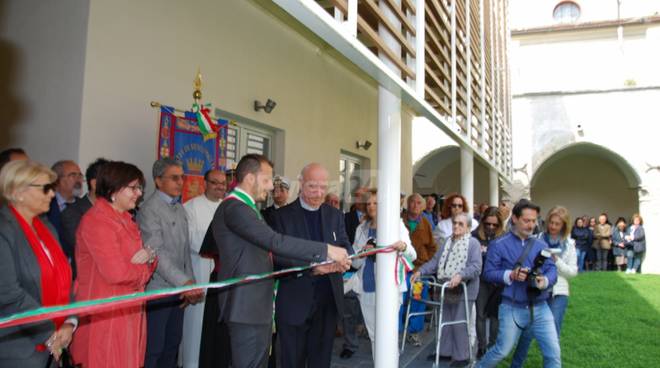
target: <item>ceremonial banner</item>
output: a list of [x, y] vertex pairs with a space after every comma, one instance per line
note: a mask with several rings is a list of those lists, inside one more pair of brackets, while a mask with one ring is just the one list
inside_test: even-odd
[[203, 176], [206, 171], [214, 169], [226, 170], [226, 145], [228, 120], [217, 120], [217, 133], [210, 139], [208, 135], [204, 136], [200, 130], [198, 122], [198, 116], [192, 112], [186, 112], [183, 117], [176, 115], [174, 108], [167, 106], [162, 106], [160, 112], [160, 120], [158, 147], [158, 158], [168, 157], [176, 159], [182, 163], [185, 176], [182, 198], [183, 202], [204, 192], [204, 185]]

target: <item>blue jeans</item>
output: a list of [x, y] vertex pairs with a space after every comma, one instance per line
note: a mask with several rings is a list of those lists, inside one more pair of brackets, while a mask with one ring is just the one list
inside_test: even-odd
[[499, 308], [499, 328], [497, 340], [495, 344], [483, 357], [477, 364], [477, 368], [489, 368], [494, 367], [509, 354], [518, 340], [521, 334], [525, 329], [529, 329], [532, 336], [537, 339], [542, 353], [545, 368], [550, 368], [561, 367], [561, 356], [558, 338], [556, 328], [550, 307], [545, 303], [534, 306], [534, 320], [531, 324], [530, 312], [529, 308], [517, 307], [502, 303]]
[[641, 273], [640, 269], [641, 267], [642, 258], [644, 257], [644, 252], [636, 253], [631, 249], [626, 250], [627, 265], [627, 269], [636, 271], [637, 273]]
[[[510, 368], [518, 368], [522, 367], [527, 357], [529, 348], [532, 341], [532, 336], [531, 329], [527, 328], [522, 334], [518, 342], [512, 361]], [[568, 296], [564, 295], [557, 295], [548, 300], [548, 303], [552, 313], [558, 338], [560, 335], [560, 331], [564, 316], [568, 303]]]
[[577, 254], [578, 266], [578, 271], [580, 272], [584, 272], [585, 268], [584, 267], [586, 257], [588, 253], [588, 250], [582, 250], [578, 249], [576, 250]]

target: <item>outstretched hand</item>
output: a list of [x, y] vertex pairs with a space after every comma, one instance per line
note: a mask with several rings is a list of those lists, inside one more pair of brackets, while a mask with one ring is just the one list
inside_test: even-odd
[[336, 246], [328, 245], [327, 256], [329, 259], [334, 261], [340, 267], [342, 272], [348, 270], [351, 265], [351, 261], [348, 257], [348, 253], [345, 248]]

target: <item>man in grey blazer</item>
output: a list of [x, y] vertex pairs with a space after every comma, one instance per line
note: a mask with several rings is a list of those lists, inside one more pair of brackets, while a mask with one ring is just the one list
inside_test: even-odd
[[[218, 249], [220, 264], [218, 279], [222, 280], [273, 271], [272, 254], [293, 258], [308, 262], [320, 262], [329, 259], [337, 262], [332, 268], [324, 267], [324, 272], [345, 271], [351, 266], [346, 249], [319, 242], [304, 240], [276, 233], [265, 223], [256, 207], [256, 202], [265, 200], [269, 191], [273, 189], [272, 164], [264, 156], [251, 154], [243, 157], [236, 168], [237, 187], [222, 203], [216, 212], [210, 228]], [[219, 321], [225, 324], [229, 331], [232, 356], [232, 368], [257, 368], [266, 367], [271, 338], [273, 311], [273, 280], [269, 279], [230, 288], [219, 293]]]
[[[190, 285], [195, 283], [191, 262], [190, 247], [188, 235], [188, 226], [185, 210], [180, 202], [180, 198], [183, 188], [184, 173], [180, 162], [169, 158], [163, 158], [156, 161], [153, 166], [153, 174], [156, 190], [140, 207], [137, 217], [144, 245], [152, 248], [158, 257], [157, 268], [146, 290], [152, 290]], [[204, 292], [190, 291], [182, 294], [147, 302], [147, 345], [144, 368], [176, 368], [177, 356], [182, 336], [184, 307], [189, 304], [195, 304], [201, 300]]]

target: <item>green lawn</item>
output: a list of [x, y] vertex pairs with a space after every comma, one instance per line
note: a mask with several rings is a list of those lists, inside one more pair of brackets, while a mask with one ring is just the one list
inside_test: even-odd
[[[660, 276], [650, 275], [630, 275], [612, 272], [590, 272], [578, 276], [570, 281], [571, 294], [561, 333], [561, 344], [563, 367], [625, 368], [632, 367], [660, 367]], [[535, 341], [526, 362], [526, 367], [542, 367], [542, 358]], [[510, 357], [506, 361], [500, 367], [508, 367]]]

